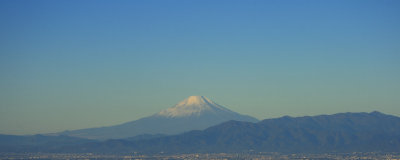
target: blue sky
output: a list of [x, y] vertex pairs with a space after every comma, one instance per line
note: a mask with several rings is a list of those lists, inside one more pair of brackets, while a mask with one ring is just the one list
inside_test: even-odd
[[233, 0], [209, 1], [146, 0], [140, 1], [24, 1], [2, 0], [0, 7], [0, 134], [27, 134], [44, 133], [117, 124], [147, 116], [169, 107], [191, 95], [203, 95], [235, 111], [262, 119], [287, 115], [294, 116], [329, 114], [341, 112], [368, 112], [376, 110], [389, 114], [400, 116], [400, 2], [395, 0], [355, 1], [341, 0], [329, 1], [237, 1]]

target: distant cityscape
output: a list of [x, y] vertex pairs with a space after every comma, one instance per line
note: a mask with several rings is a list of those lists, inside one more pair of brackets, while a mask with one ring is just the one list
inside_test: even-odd
[[391, 153], [369, 152], [337, 153], [315, 154], [284, 154], [276, 153], [261, 152], [257, 153], [203, 153], [183, 154], [165, 155], [161, 153], [160, 154], [150, 155], [135, 154], [129, 155], [106, 155], [89, 153], [75, 154], [67, 154], [45, 153], [0, 153], [0, 159], [5, 160], [40, 159], [56, 159], [82, 160], [97, 159], [112, 159], [135, 160], [148, 160], [152, 159], [173, 160], [182, 160], [186, 159], [199, 160], [239, 160], [243, 159], [248, 160], [312, 160], [378, 160], [400, 160], [400, 153]]

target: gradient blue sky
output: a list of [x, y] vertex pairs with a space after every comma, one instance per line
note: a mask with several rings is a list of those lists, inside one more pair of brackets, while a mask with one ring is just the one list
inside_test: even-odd
[[118, 124], [150, 115], [169, 107], [191, 95], [203, 95], [235, 111], [261, 119], [278, 117], [286, 115], [295, 116], [326, 114], [341, 112], [368, 112], [376, 110], [389, 114], [400, 116], [400, 0], [379, 0], [285, 1], [279, 0], [269, 1], [217, 0], [203, 1], [189, 0], [96, 1], [92, 0], [40, 1], [1, 0], [0, 8], [0, 134], [34, 134]]

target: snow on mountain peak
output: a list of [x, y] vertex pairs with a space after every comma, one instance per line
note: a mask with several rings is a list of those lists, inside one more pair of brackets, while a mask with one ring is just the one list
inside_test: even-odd
[[177, 104], [180, 105], [200, 105], [209, 103], [211, 104], [215, 103], [213, 102], [207, 98], [203, 96], [192, 96], [188, 97], [188, 98], [184, 100]]
[[213, 112], [218, 111], [222, 111], [220, 110], [231, 112], [231, 111], [215, 103], [207, 98], [203, 96], [191, 96], [180, 102], [173, 107], [164, 110], [158, 113], [157, 115], [169, 117], [181, 117], [193, 115], [199, 115], [204, 112], [207, 111]]

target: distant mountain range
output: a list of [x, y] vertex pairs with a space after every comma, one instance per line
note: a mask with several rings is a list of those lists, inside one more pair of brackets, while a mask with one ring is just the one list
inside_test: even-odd
[[83, 129], [58, 133], [51, 135], [63, 135], [67, 136], [101, 140], [126, 138], [146, 134], [163, 134], [170, 135], [177, 134], [193, 130], [202, 130], [211, 126], [216, 125], [231, 120], [254, 122], [260, 121], [250, 116], [240, 114], [232, 111], [218, 104], [203, 96], [191, 96], [172, 107], [151, 116], [137, 120], [118, 125], [106, 127]]
[[[340, 113], [332, 115], [327, 115], [296, 117], [297, 118], [287, 116], [279, 118], [263, 120], [257, 123], [237, 121], [230, 121], [202, 130], [196, 130], [177, 135], [170, 136], [160, 135], [147, 135], [126, 139], [99, 141], [81, 140], [85, 143], [76, 142], [77, 138], [72, 138], [71, 142], [65, 137], [61, 137], [68, 141], [62, 142], [61, 140], [59, 146], [53, 144], [46, 148], [46, 143], [39, 143], [38, 147], [43, 152], [72, 152], [125, 153], [131, 153], [135, 152], [144, 153], [187, 153], [210, 152], [271, 152], [294, 153], [348, 152], [368, 152], [372, 151], [387, 152], [400, 152], [400, 117], [385, 114], [378, 112], [372, 112], [370, 113]], [[6, 146], [12, 144], [16, 146], [20, 146], [17, 151], [31, 151], [34, 143], [24, 148], [26, 144], [25, 140], [18, 140], [18, 138], [2, 138], [4, 135], [0, 137], [0, 146], [1, 151], [14, 149]], [[44, 136], [50, 138], [56, 139], [58, 138]]]
[[4, 135], [0, 134], [0, 152], [39, 152], [55, 150], [59, 150], [61, 147], [74, 146], [86, 144], [92, 142], [96, 142], [93, 140], [86, 139], [64, 136], [50, 136], [38, 135], [24, 136], [8, 135]]

